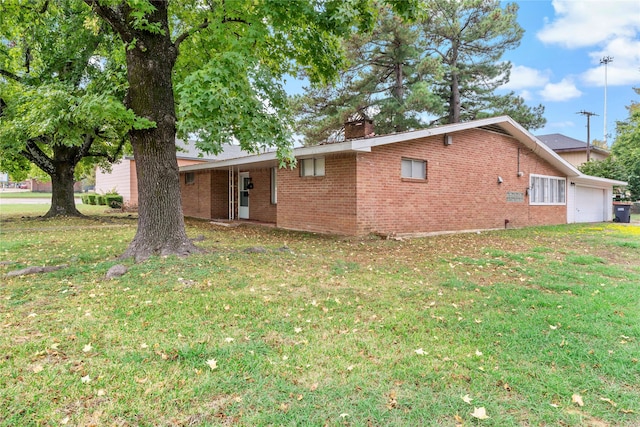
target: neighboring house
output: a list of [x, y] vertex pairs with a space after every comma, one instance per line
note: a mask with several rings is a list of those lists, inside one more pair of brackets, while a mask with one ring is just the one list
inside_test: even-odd
[[[50, 193], [52, 192], [52, 185], [51, 181], [45, 182], [40, 181], [37, 179], [27, 179], [26, 184], [28, 189], [33, 192]], [[82, 184], [79, 180], [74, 183], [74, 192], [77, 193], [82, 191]]]
[[540, 135], [535, 137], [537, 138], [571, 164], [577, 167], [589, 160], [602, 160], [610, 156], [610, 152], [602, 148], [590, 145], [587, 155], [587, 145], [585, 142], [556, 133], [557, 134]]
[[[95, 192], [101, 194], [114, 190], [123, 196], [123, 201], [129, 205], [137, 206], [138, 202], [138, 193], [135, 161], [132, 155], [126, 155], [119, 162], [112, 165], [110, 172], [97, 167], [96, 174], [96, 181]], [[193, 141], [186, 142], [178, 139], [175, 144], [179, 147], [176, 153], [179, 167], [188, 165], [204, 163], [215, 158], [220, 159], [242, 156], [242, 152], [239, 146], [229, 145], [225, 145], [223, 153], [217, 156], [207, 155], [198, 151]]]
[[402, 133], [349, 140], [343, 142], [295, 149], [296, 168], [279, 168], [275, 152], [181, 167], [180, 175], [182, 204], [186, 216], [210, 219], [245, 219], [271, 223], [280, 228], [347, 235], [399, 235], [494, 229], [549, 224], [608, 221], [612, 219], [612, 186], [627, 183], [584, 175], [537, 139], [511, 118], [504, 116]]

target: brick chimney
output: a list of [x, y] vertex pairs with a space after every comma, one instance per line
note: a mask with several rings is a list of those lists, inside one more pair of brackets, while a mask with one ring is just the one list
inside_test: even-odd
[[374, 135], [374, 127], [372, 119], [362, 119], [354, 121], [345, 122], [345, 140], [359, 138], [363, 138]]

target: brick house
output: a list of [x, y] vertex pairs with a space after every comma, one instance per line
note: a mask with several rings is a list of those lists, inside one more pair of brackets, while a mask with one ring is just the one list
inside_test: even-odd
[[371, 233], [386, 235], [414, 235], [443, 232], [480, 230], [548, 224], [609, 221], [612, 217], [612, 187], [627, 183], [584, 175], [510, 118], [505, 116], [388, 135], [356, 138], [342, 142], [294, 149], [297, 164], [296, 168], [279, 168], [274, 152], [180, 167], [182, 205], [185, 216], [209, 219], [244, 219], [272, 223], [280, 228], [346, 235], [365, 235]]

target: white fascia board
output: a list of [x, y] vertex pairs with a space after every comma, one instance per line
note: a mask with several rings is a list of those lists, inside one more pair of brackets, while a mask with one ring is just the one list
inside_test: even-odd
[[183, 172], [224, 168], [232, 166], [239, 166], [248, 165], [256, 163], [275, 162], [277, 161], [276, 152], [268, 152], [260, 154], [245, 156], [237, 158], [217, 161], [212, 161], [199, 164], [180, 167], [180, 171]]
[[[278, 163], [277, 152], [269, 152], [261, 154], [252, 155], [231, 159], [216, 161], [212, 161], [199, 164], [180, 167], [181, 172], [226, 168], [234, 166], [245, 166], [272, 163], [275, 167]], [[304, 158], [335, 153], [359, 151], [364, 152], [369, 152], [372, 150], [367, 147], [353, 147], [352, 140], [347, 142], [296, 148], [293, 151], [294, 157], [299, 158]]]
[[344, 141], [346, 142], [328, 144], [306, 147], [302, 147], [294, 149], [294, 156], [297, 158], [312, 157], [312, 156], [344, 152], [358, 151], [363, 152], [370, 152], [371, 148], [368, 146], [360, 146], [354, 145], [354, 141]]
[[628, 182], [616, 180], [598, 177], [581, 174], [579, 176], [570, 178], [570, 181], [577, 184], [595, 187], [605, 188], [609, 188], [612, 186], [627, 186]]

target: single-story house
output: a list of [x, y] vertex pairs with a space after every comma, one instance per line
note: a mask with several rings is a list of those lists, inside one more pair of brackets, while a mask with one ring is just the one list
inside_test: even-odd
[[[138, 202], [138, 190], [135, 161], [133, 155], [125, 155], [119, 162], [111, 165], [111, 170], [107, 171], [98, 167], [96, 170], [96, 178], [95, 193], [104, 194], [114, 190], [123, 197], [123, 201], [128, 205], [137, 206]], [[196, 147], [193, 141], [184, 141], [177, 138], [176, 143], [178, 149], [176, 153], [179, 167], [188, 165], [205, 163], [213, 159], [221, 159], [233, 157], [239, 157], [245, 155], [241, 150], [239, 146], [225, 145], [223, 153], [217, 156], [208, 155], [199, 151]]]
[[536, 136], [537, 139], [542, 142], [558, 154], [569, 163], [576, 167], [581, 165], [589, 160], [603, 160], [610, 156], [610, 152], [604, 149], [590, 144], [587, 148], [587, 143], [561, 134], [556, 133]]
[[364, 235], [372, 233], [384, 235], [422, 234], [443, 232], [481, 230], [549, 224], [608, 221], [612, 219], [612, 188], [625, 182], [584, 175], [508, 116], [503, 116], [389, 135], [362, 137], [334, 143], [294, 149], [297, 165], [293, 168], [278, 168], [278, 160], [273, 152], [180, 167], [182, 205], [185, 216], [209, 219], [243, 219], [271, 223], [279, 228], [346, 235]]

